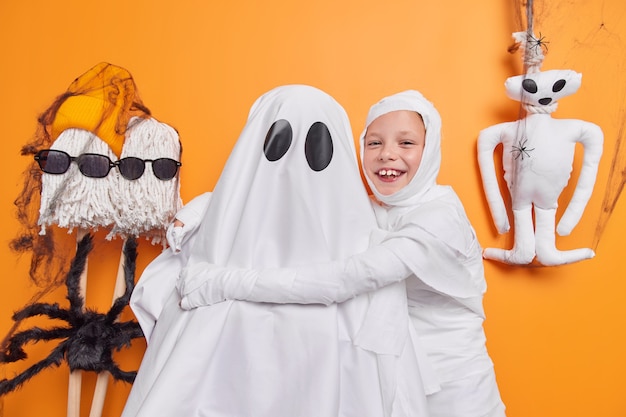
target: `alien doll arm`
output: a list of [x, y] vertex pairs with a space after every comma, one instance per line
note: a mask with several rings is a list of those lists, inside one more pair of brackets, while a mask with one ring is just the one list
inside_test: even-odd
[[498, 144], [502, 143], [502, 136], [504, 128], [504, 124], [499, 124], [483, 129], [480, 133], [478, 139], [478, 159], [484, 190], [494, 223], [499, 233], [505, 233], [509, 231], [510, 226], [506, 208], [500, 190], [495, 168], [494, 159], [494, 151]]
[[582, 166], [576, 188], [569, 204], [557, 226], [557, 233], [562, 236], [566, 236], [570, 234], [573, 229], [578, 223], [589, 200], [593, 190], [600, 160], [603, 150], [603, 133], [599, 126], [592, 123], [581, 121], [576, 121], [580, 123], [580, 136], [578, 141], [584, 146], [584, 153]]

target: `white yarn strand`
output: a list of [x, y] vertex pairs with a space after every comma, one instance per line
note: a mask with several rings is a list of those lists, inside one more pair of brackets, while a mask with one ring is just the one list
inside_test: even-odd
[[[55, 224], [62, 228], [68, 228], [70, 234], [74, 228], [96, 230], [100, 227], [108, 227], [115, 221], [115, 201], [119, 200], [118, 191], [118, 173], [112, 171], [106, 178], [89, 178], [81, 174], [76, 163], [71, 163], [67, 172], [63, 174], [42, 174], [42, 186], [40, 212], [38, 223], [42, 228], [40, 233], [45, 235], [45, 228]], [[68, 129], [62, 132], [51, 146], [51, 149], [66, 151], [70, 156], [74, 157], [84, 153], [96, 153], [109, 156], [112, 160], [117, 159], [106, 143], [90, 132], [82, 129]]]
[[[117, 235], [124, 236], [137, 236], [144, 235], [154, 243], [165, 243], [165, 230], [167, 226], [173, 219], [176, 213], [182, 206], [182, 201], [180, 197], [180, 183], [177, 176], [173, 179], [164, 181], [155, 177], [152, 168], [151, 163], [147, 161], [144, 174], [136, 180], [128, 180], [122, 177], [119, 184], [120, 198], [116, 204], [117, 210], [113, 229], [107, 238], [112, 238]], [[127, 133], [121, 157], [137, 157], [143, 159], [169, 158], [180, 161], [180, 144], [178, 134], [172, 127], [153, 118], [139, 120], [131, 120]]]

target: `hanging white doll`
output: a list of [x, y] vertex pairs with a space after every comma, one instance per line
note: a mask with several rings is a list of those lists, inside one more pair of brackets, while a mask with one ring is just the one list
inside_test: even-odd
[[[494, 150], [501, 143], [503, 147], [502, 153], [504, 176], [510, 195], [515, 232], [513, 249], [485, 248], [484, 258], [511, 264], [530, 264], [535, 258], [540, 264], [548, 266], [566, 264], [594, 257], [593, 249], [585, 248], [562, 251], [556, 248], [555, 231], [562, 236], [569, 235], [580, 219], [593, 190], [603, 145], [603, 133], [596, 124], [576, 119], [555, 119], [550, 115], [557, 109], [557, 101], [576, 92], [580, 88], [582, 75], [572, 70], [538, 71], [542, 59], [535, 54], [533, 63], [526, 74], [509, 78], [505, 84], [507, 95], [521, 104], [526, 113], [525, 117], [517, 121], [498, 124], [482, 130], [478, 138], [478, 158], [484, 189], [494, 222], [499, 233], [507, 233], [510, 228], [509, 220], [503, 197], [500, 192], [493, 157]], [[556, 228], [556, 215], [559, 197], [569, 180], [573, 164], [576, 142], [584, 146], [584, 159], [574, 194]], [[541, 51], [539, 41], [529, 36], [537, 44], [526, 48], [526, 52]]]

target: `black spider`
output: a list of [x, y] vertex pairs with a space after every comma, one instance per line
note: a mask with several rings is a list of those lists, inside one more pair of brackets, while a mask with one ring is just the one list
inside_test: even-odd
[[135, 371], [122, 371], [112, 358], [113, 351], [130, 346], [132, 339], [144, 336], [136, 321], [118, 321], [119, 316], [128, 304], [134, 285], [134, 279], [137, 251], [136, 239], [128, 239], [124, 245], [125, 264], [124, 269], [126, 288], [125, 293], [115, 300], [110, 310], [103, 314], [84, 307], [84, 300], [79, 291], [79, 281], [86, 264], [87, 256], [93, 247], [91, 235], [86, 235], [78, 244], [76, 255], [66, 277], [67, 295], [70, 305], [66, 310], [57, 304], [33, 303], [16, 312], [12, 318], [16, 321], [35, 316], [45, 316], [67, 322], [68, 326], [57, 326], [47, 329], [37, 327], [14, 334], [0, 353], [0, 363], [10, 363], [26, 358], [23, 346], [29, 342], [48, 341], [58, 339], [63, 339], [52, 351], [48, 357], [38, 362], [13, 378], [0, 380], [0, 396], [17, 388], [44, 369], [51, 366], [59, 366], [64, 359], [68, 363], [70, 370], [82, 370], [100, 373], [107, 371], [116, 379], [132, 383], [136, 375]]
[[518, 146], [513, 145], [512, 148], [511, 153], [516, 153], [514, 160], [515, 159], [516, 160], [521, 157], [522, 160], [524, 160], [524, 157], [530, 157], [529, 151], [530, 152], [534, 150], [534, 148], [529, 149], [526, 147], [527, 139], [522, 140], [521, 138], [518, 142]]
[[529, 34], [528, 35], [527, 40], [527, 44], [530, 45], [530, 48], [533, 48], [536, 53], [537, 48], [541, 48], [543, 52], [547, 54], [548, 50], [547, 44], [549, 44], [549, 42], [545, 40], [546, 38], [542, 36], [540, 31], [539, 35], [536, 39], [533, 35]]

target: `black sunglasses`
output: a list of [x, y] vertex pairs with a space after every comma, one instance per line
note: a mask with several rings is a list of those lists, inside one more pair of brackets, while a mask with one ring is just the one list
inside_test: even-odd
[[76, 162], [80, 171], [84, 176], [92, 178], [103, 178], [107, 176], [112, 168], [117, 166], [122, 176], [129, 180], [134, 180], [140, 178], [143, 174], [145, 170], [145, 163], [150, 162], [152, 166], [152, 170], [155, 176], [161, 180], [169, 180], [175, 177], [178, 169], [182, 164], [176, 160], [168, 158], [148, 159], [142, 159], [135, 157], [126, 157], [114, 162], [107, 156], [93, 153], [84, 153], [74, 158], [64, 151], [57, 150], [45, 149], [37, 152], [34, 157], [43, 172], [50, 174], [62, 174], [67, 172], [72, 161]]

